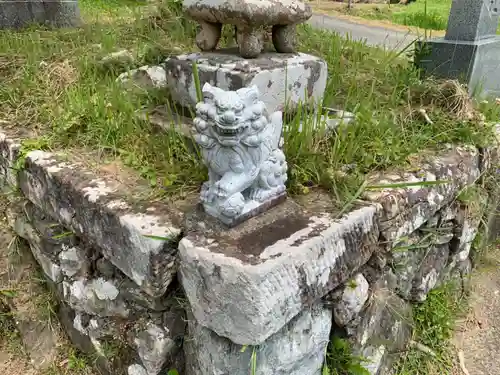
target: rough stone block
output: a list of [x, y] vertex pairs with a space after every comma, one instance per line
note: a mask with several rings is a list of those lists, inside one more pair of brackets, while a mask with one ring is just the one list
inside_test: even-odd
[[[82, 352], [87, 354], [93, 358], [93, 364], [97, 369], [99, 374], [108, 375], [124, 374], [126, 370], [136, 359], [137, 355], [122, 340], [118, 341], [113, 341], [109, 339], [106, 341], [92, 335], [88, 335], [87, 331], [77, 324], [81, 316], [75, 313], [75, 311], [62, 301], [59, 306], [57, 313], [64, 330], [73, 344], [77, 348]], [[109, 358], [102, 347], [107, 344], [109, 348], [113, 348], [113, 355]], [[97, 320], [88, 318], [87, 320], [95, 324]]]
[[258, 345], [279, 330], [302, 310], [347, 280], [361, 266], [366, 263], [377, 246], [378, 236], [377, 213], [379, 207], [375, 205], [358, 208], [337, 220], [320, 205], [329, 206], [316, 195], [314, 203], [322, 202], [315, 211], [312, 203], [304, 205], [310, 212], [291, 200], [230, 230], [222, 229], [201, 214], [190, 219], [186, 236], [181, 241], [179, 247], [181, 281], [196, 318], [200, 324], [238, 344]]
[[253, 349], [249, 346], [242, 352], [242, 347], [233, 343], [229, 340], [218, 336], [213, 332], [197, 323], [195, 319], [189, 319], [189, 335], [190, 339], [185, 342], [185, 354], [187, 362], [186, 375], [209, 375], [216, 374], [246, 375], [251, 373], [251, 362], [252, 350], [256, 351], [255, 374], [292, 375], [320, 375], [326, 350], [329, 340], [332, 321], [332, 311], [317, 303], [312, 308], [307, 308], [278, 332], [271, 336], [261, 345]]
[[[462, 207], [457, 218], [456, 237], [452, 243], [451, 250], [453, 252], [452, 261], [457, 262], [462, 262], [468, 259], [471, 251], [473, 242], [478, 232], [482, 217], [480, 213], [470, 210], [465, 207]], [[471, 204], [480, 203], [478, 202], [471, 202]]]
[[341, 327], [346, 325], [354, 319], [362, 310], [369, 296], [369, 284], [363, 275], [359, 273], [352, 279], [347, 282], [345, 286], [339, 294], [339, 299], [335, 304], [333, 308], [335, 323]]
[[[175, 319], [169, 319], [159, 322], [154, 321], [150, 315], [145, 313], [135, 320], [128, 320], [109, 318], [102, 318], [89, 315], [85, 313], [77, 313], [64, 303], [65, 325], [72, 325], [66, 328], [72, 333], [71, 338], [77, 340], [74, 344], [87, 354], [99, 353], [106, 357], [106, 343], [111, 343], [117, 349], [121, 348], [120, 353], [115, 353], [124, 356], [120, 359], [119, 368], [125, 368], [134, 365], [139, 371], [139, 367], [144, 369], [146, 375], [154, 375], [165, 374], [164, 369], [177, 368], [182, 375], [184, 365], [181, 347], [177, 335], [183, 336], [186, 325], [184, 311], [180, 314], [172, 309], [169, 313], [176, 314]], [[114, 358], [108, 358], [103, 362], [112, 374], [120, 373]]]
[[373, 286], [373, 293], [371, 299], [368, 303], [367, 308], [363, 313], [361, 320], [357, 328], [356, 336], [352, 339], [354, 343], [354, 352], [364, 360], [362, 365], [366, 368], [370, 375], [389, 375], [394, 360], [398, 358], [399, 354], [405, 347], [411, 338], [413, 325], [412, 310], [411, 305], [400, 298], [391, 291], [387, 289], [382, 280]]
[[427, 294], [435, 287], [445, 270], [450, 252], [448, 243], [443, 245], [430, 245], [427, 247], [417, 247], [406, 250], [395, 250], [392, 255], [391, 266], [397, 278], [397, 293], [407, 300], [422, 302], [427, 298]]
[[63, 293], [65, 301], [75, 310], [81, 312], [102, 317], [113, 316], [127, 318], [130, 314], [130, 309], [128, 305], [123, 299], [115, 281], [102, 278], [89, 279], [81, 278], [73, 282], [63, 281]]
[[143, 194], [140, 185], [132, 188], [111, 177], [104, 177], [85, 167], [83, 163], [70, 161], [68, 157], [34, 150], [28, 154], [24, 167], [19, 176], [21, 190], [30, 201], [75, 233], [78, 237], [84, 237], [89, 244], [102, 250], [103, 255], [121, 271], [140, 286], [145, 292], [152, 296], [162, 296], [176, 274], [176, 264], [177, 242], [181, 231], [179, 224], [181, 213], [164, 204], [134, 200], [134, 188], [138, 188], [138, 194]]
[[149, 324], [146, 328], [138, 334], [134, 341], [141, 361], [148, 374], [159, 374], [165, 364], [167, 358], [171, 353], [177, 349], [177, 344], [170, 336], [168, 330], [165, 329], [153, 324]]
[[34, 227], [27, 220], [19, 206], [12, 206], [7, 209], [6, 214], [9, 224], [16, 234], [27, 241], [31, 250], [32, 255], [40, 266], [44, 274], [53, 282], [58, 283], [62, 281], [63, 277], [62, 271], [60, 266], [50, 255], [53, 249], [52, 244], [48, 243], [42, 238]]
[[15, 171], [14, 172], [15, 161], [19, 155], [19, 151], [21, 147], [21, 143], [19, 139], [14, 137], [10, 137], [6, 134], [2, 132], [2, 129], [0, 129], [0, 185], [4, 185], [11, 186], [15, 188], [17, 185], [17, 175]]
[[[380, 226], [382, 234], [386, 240], [394, 243], [412, 233], [435, 215], [437, 211], [452, 201], [465, 186], [472, 185], [480, 175], [479, 166], [479, 153], [477, 149], [471, 146], [455, 147], [444, 153], [436, 154], [428, 154], [415, 162], [415, 169], [420, 172], [412, 173], [403, 171], [399, 173], [393, 172], [382, 172], [369, 176], [370, 185], [377, 186], [365, 193], [365, 199], [382, 204], [383, 209]], [[395, 184], [413, 184], [403, 188], [389, 186]]]
[[167, 83], [174, 99], [184, 106], [193, 107], [198, 102], [193, 74], [193, 63], [196, 62], [201, 85], [203, 86], [207, 82], [222, 89], [235, 91], [241, 88], [256, 85], [260, 93], [265, 94], [262, 98], [269, 112], [282, 111], [286, 108], [292, 110], [296, 108], [298, 104], [313, 101], [317, 103], [321, 102], [326, 87], [327, 73], [327, 65], [325, 61], [319, 58], [302, 53], [290, 54], [265, 53], [255, 59], [245, 59], [236, 55], [235, 51], [225, 50], [214, 52], [196, 53], [169, 58], [164, 65], [167, 75]]

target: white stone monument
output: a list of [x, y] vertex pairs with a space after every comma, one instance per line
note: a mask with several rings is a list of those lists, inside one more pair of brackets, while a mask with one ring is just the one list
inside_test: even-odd
[[500, 77], [498, 70], [500, 55], [500, 37], [496, 34], [500, 18], [500, 0], [453, 0], [445, 37], [422, 42], [417, 50], [416, 62], [423, 70], [426, 75], [433, 75], [440, 78], [457, 79], [468, 85], [469, 93], [490, 96], [500, 96]]

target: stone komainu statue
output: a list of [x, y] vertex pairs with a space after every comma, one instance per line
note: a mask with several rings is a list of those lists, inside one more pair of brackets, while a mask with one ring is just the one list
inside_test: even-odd
[[255, 86], [234, 91], [226, 91], [206, 83], [203, 88], [204, 101], [197, 104], [197, 115], [194, 120], [195, 140], [201, 148], [204, 161], [208, 169], [209, 179], [202, 187], [201, 200], [207, 213], [218, 218], [228, 225], [237, 217], [258, 207], [265, 202], [285, 194], [285, 183], [287, 179], [287, 165], [284, 154], [279, 147], [283, 123], [281, 111], [268, 115], [264, 103], [259, 100], [259, 92]]

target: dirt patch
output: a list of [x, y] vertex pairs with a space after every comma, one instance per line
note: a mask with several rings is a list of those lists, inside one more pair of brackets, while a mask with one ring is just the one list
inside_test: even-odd
[[3, 375], [21, 375], [19, 374], [28, 375], [36, 375], [37, 373], [35, 369], [34, 369], [27, 363], [21, 359], [16, 358], [4, 351], [3, 352], [0, 347], [0, 373]]
[[[488, 253], [484, 262], [473, 275], [471, 281], [471, 288], [470, 311], [466, 318], [458, 322], [454, 343], [458, 351], [462, 351], [464, 356], [464, 364], [470, 375], [500, 375], [500, 358], [497, 354], [500, 344], [500, 248], [496, 247]], [[465, 374], [462, 370], [457, 370], [453, 375]]]

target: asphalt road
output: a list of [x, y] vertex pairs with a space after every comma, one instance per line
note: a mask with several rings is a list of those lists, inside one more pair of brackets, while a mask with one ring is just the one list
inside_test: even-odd
[[400, 50], [404, 48], [417, 38], [412, 34], [376, 26], [370, 26], [356, 23], [326, 15], [314, 14], [308, 23], [315, 28], [325, 29], [336, 32], [344, 36], [348, 36], [354, 40], [366, 41], [368, 45], [383, 47], [392, 50]]

